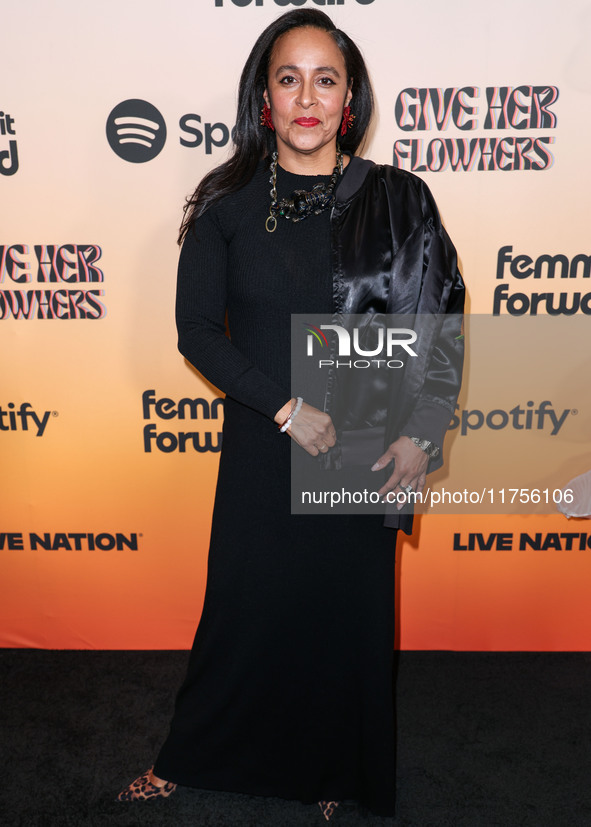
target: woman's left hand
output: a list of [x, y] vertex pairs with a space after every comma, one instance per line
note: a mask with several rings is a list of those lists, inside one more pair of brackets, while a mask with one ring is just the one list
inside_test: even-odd
[[[372, 467], [372, 471], [376, 471], [386, 467], [393, 459], [394, 463], [394, 469], [392, 474], [385, 484], [377, 491], [383, 498], [390, 492], [399, 492], [403, 491], [410, 495], [411, 488], [413, 492], [422, 492], [426, 481], [426, 474], [429, 458], [425, 452], [411, 441], [410, 437], [402, 436], [389, 446], [385, 453], [380, 457]], [[404, 506], [405, 502], [397, 503], [398, 511]]]

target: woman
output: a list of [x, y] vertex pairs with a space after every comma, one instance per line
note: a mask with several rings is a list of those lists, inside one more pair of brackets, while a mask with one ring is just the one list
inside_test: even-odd
[[[234, 156], [207, 176], [190, 200], [182, 228], [177, 303], [180, 351], [226, 395], [223, 445], [214, 511], [205, 602], [184, 683], [178, 695], [171, 730], [153, 768], [119, 795], [122, 801], [169, 795], [177, 784], [318, 802], [327, 820], [340, 800], [355, 799], [381, 815], [393, 814], [395, 781], [392, 670], [394, 642], [394, 554], [396, 534], [379, 516], [292, 516], [290, 512], [290, 439], [299, 445], [312, 464], [341, 454], [340, 436], [320, 394], [307, 402], [291, 396], [289, 328], [292, 313], [461, 313], [463, 289], [454, 254], [427, 188], [414, 176], [353, 157], [369, 127], [373, 105], [371, 87], [359, 49], [321, 11], [297, 9], [282, 16], [262, 32], [241, 75]], [[385, 425], [387, 449], [367, 458], [368, 466], [389, 469], [379, 493], [422, 488], [428, 464], [436, 466], [459, 386], [462, 350], [455, 336], [438, 334], [428, 355], [420, 353], [410, 389], [399, 388]], [[389, 518], [408, 530], [410, 517]], [[231, 338], [225, 335], [226, 312]]]

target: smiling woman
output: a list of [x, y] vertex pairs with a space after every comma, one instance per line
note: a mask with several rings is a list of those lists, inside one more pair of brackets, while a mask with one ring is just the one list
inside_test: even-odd
[[[373, 97], [364, 61], [354, 43], [318, 10], [297, 10], [281, 16], [261, 34], [246, 63], [240, 82], [234, 155], [200, 182], [187, 206], [182, 226], [177, 295], [177, 320], [180, 352], [225, 394], [223, 443], [213, 518], [205, 601], [185, 680], [178, 695], [170, 731], [154, 766], [119, 795], [125, 801], [170, 796], [177, 784], [316, 802], [328, 821], [340, 800], [356, 800], [380, 815], [393, 815], [395, 779], [392, 679], [394, 644], [394, 557], [396, 532], [384, 525], [383, 515], [291, 515], [290, 466], [302, 464], [315, 473], [340, 457], [344, 431], [333, 407], [335, 392], [319, 386], [306, 401], [290, 390], [290, 331], [292, 313], [460, 313], [464, 289], [453, 250], [426, 186], [412, 175], [356, 157], [373, 115]], [[428, 467], [438, 467], [443, 436], [454, 409], [461, 373], [460, 318], [435, 340], [434, 353], [417, 356], [412, 387], [399, 399], [389, 378], [382, 383], [387, 406], [385, 437], [375, 453], [365, 451], [366, 468], [387, 468], [378, 494], [422, 489]], [[412, 517], [393, 515], [389, 524], [409, 530]], [[347, 422], [352, 429], [365, 427], [351, 410]]]
[[268, 74], [268, 84], [263, 96], [271, 112], [272, 122], [275, 129], [279, 162], [283, 168], [290, 172], [313, 175], [330, 174], [335, 165], [337, 133], [341, 127], [344, 109], [350, 103], [352, 79], [348, 77], [344, 59], [333, 38], [327, 32], [312, 28], [300, 28], [284, 34], [276, 43], [271, 55]]

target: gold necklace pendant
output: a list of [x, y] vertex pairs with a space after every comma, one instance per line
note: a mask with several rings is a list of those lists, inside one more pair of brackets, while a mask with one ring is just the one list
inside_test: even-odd
[[273, 233], [277, 226], [277, 220], [274, 215], [270, 214], [267, 218], [265, 224], [266, 231], [269, 233]]

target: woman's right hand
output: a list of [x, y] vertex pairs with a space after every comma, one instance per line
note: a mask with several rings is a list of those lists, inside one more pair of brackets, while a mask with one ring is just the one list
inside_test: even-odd
[[[325, 453], [336, 443], [336, 432], [330, 416], [322, 411], [304, 402], [297, 414], [293, 419], [287, 432], [292, 439], [312, 456], [316, 456], [320, 453]], [[285, 421], [295, 401], [294, 398], [276, 414], [275, 421], [279, 423]]]

